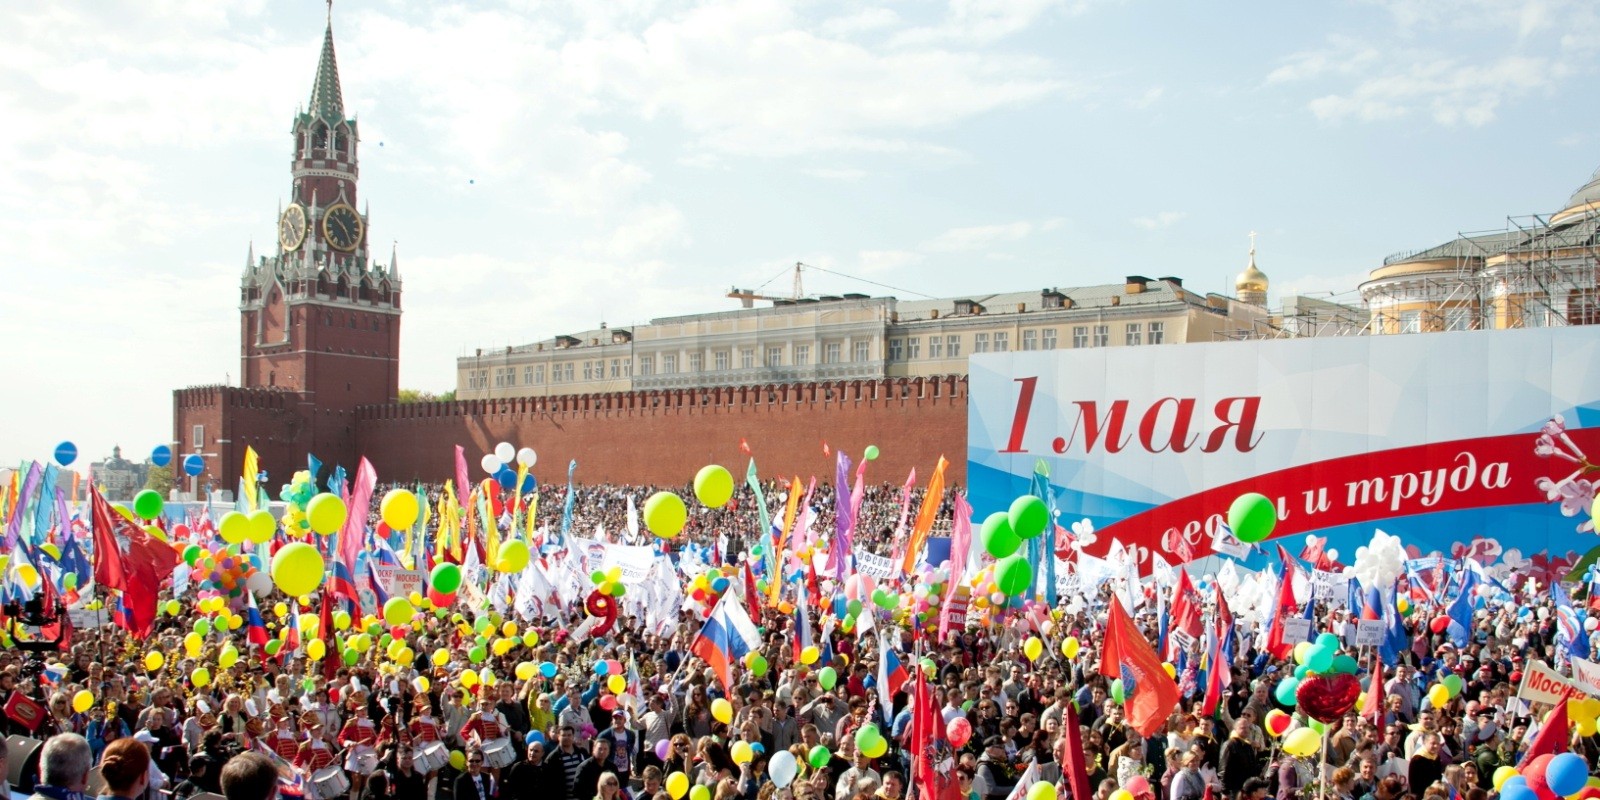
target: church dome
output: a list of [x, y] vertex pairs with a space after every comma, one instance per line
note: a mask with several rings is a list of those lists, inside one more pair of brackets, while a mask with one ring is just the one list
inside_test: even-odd
[[1573, 193], [1567, 202], [1565, 208], [1570, 209], [1592, 203], [1600, 202], [1600, 170], [1596, 170], [1586, 184]]
[[1235, 285], [1236, 292], [1242, 293], [1247, 291], [1264, 293], [1268, 290], [1269, 281], [1267, 276], [1257, 268], [1253, 258], [1245, 270], [1239, 273], [1236, 278]]

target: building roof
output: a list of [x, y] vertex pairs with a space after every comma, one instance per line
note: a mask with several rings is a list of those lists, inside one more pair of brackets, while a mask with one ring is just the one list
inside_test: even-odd
[[1455, 258], [1483, 258], [1503, 253], [1515, 241], [1517, 232], [1499, 232], [1461, 236], [1442, 244], [1427, 248], [1396, 253], [1385, 258], [1383, 265], [1388, 266], [1408, 262]]
[[[1199, 298], [1165, 279], [1146, 280], [1143, 292], [1128, 293], [1126, 283], [1109, 284], [1052, 289], [1069, 298], [1073, 309], [1101, 307], [1140, 305], [1191, 301], [1200, 302]], [[1020, 303], [1026, 311], [1037, 311], [1043, 308], [1042, 291], [1023, 291], [920, 300], [898, 300], [895, 307], [901, 321], [929, 318], [936, 309], [942, 317], [956, 314], [956, 302], [968, 301], [983, 305], [985, 315], [1016, 313]]]
[[342, 99], [342, 93], [339, 79], [330, 18], [327, 27], [307, 112], [311, 117], [322, 120], [333, 125], [345, 120]]
[[1564, 208], [1569, 209], [1591, 203], [1600, 202], [1600, 169], [1597, 169], [1591, 176], [1588, 182], [1575, 191], [1570, 197]]

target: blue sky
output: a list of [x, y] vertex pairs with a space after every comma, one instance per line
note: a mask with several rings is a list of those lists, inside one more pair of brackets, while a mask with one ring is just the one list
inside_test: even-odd
[[[1205, 4], [1132, 0], [954, 0], [944, 3], [485, 2], [460, 5], [340, 0], [333, 17], [346, 107], [361, 119], [362, 195], [371, 205], [374, 250], [397, 240], [406, 293], [402, 386], [450, 389], [456, 355], [590, 327], [728, 307], [727, 287], [758, 284], [797, 260], [933, 296], [1110, 282], [1127, 274], [1178, 275], [1199, 291], [1229, 291], [1254, 229], [1275, 292], [1349, 290], [1389, 252], [1433, 245], [1459, 232], [1504, 227], [1506, 215], [1554, 212], [1600, 163], [1592, 85], [1600, 39], [1600, 9], [1582, 0], [1366, 0]], [[14, 388], [1, 400], [0, 463], [44, 455], [65, 438], [96, 459], [118, 442], [136, 456], [170, 435], [170, 389], [238, 377], [238, 277], [248, 246], [272, 248], [275, 210], [288, 189], [289, 120], [308, 97], [325, 19], [323, 3], [170, 1], [138, 4], [48, 3], [0, 8], [0, 28], [11, 32], [0, 70], [0, 331]], [[884, 291], [812, 272], [810, 292]]]

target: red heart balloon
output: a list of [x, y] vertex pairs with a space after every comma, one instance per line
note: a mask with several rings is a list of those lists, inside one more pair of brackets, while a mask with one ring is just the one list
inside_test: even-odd
[[1300, 683], [1296, 695], [1300, 710], [1323, 724], [1330, 724], [1338, 720], [1355, 706], [1361, 692], [1360, 682], [1353, 674], [1334, 674], [1308, 677]]

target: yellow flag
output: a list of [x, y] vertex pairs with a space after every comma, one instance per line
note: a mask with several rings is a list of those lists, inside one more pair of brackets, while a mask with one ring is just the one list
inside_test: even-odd
[[[782, 529], [778, 533], [774, 549], [775, 563], [782, 565], [784, 561], [785, 550], [790, 529], [792, 528], [800, 500], [801, 482], [799, 476], [794, 476], [789, 490]], [[769, 580], [768, 604], [775, 606], [779, 600], [779, 594], [783, 582], [779, 580]]]
[[486, 479], [483, 486], [483, 504], [484, 508], [483, 519], [485, 550], [485, 561], [492, 564], [497, 556], [499, 541], [498, 522], [494, 515], [491, 499], [493, 495], [492, 479]]
[[245, 452], [242, 477], [244, 492], [249, 510], [253, 512], [258, 509], [258, 500], [256, 496], [258, 488], [258, 479], [260, 472], [258, 454], [248, 445]]
[[536, 519], [539, 499], [536, 491], [530, 499], [527, 510], [525, 514], [525, 522], [524, 537], [527, 544], [531, 547], [533, 543], [533, 538], [536, 528]]

